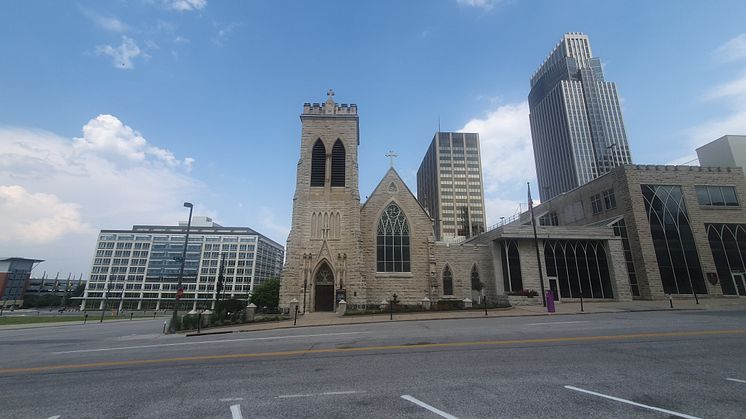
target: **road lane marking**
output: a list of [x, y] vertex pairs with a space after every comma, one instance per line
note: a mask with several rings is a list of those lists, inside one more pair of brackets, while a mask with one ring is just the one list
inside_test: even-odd
[[432, 412], [442, 417], [449, 419], [459, 419], [454, 416], [440, 410], [421, 401], [409, 395], [402, 395], [401, 398], [411, 402]]
[[315, 393], [299, 394], [293, 394], [276, 396], [275, 398], [282, 399], [289, 398], [309, 397], [327, 395], [325, 396], [336, 395], [343, 395], [358, 394], [365, 393], [365, 391], [334, 391], [330, 392]]
[[624, 399], [599, 393], [571, 386], [565, 386], [565, 388], [568, 389], [608, 399], [628, 404], [652, 410], [687, 419], [701, 419], [701, 418], [665, 409], [647, 405]]
[[277, 336], [263, 337], [246, 338], [230, 339], [220, 339], [204, 341], [169, 343], [121, 347], [101, 348], [51, 352], [55, 355], [77, 353], [98, 352], [124, 350], [139, 349], [163, 347], [206, 344], [211, 343], [253, 341], [296, 338], [302, 338], [346, 335], [371, 333], [369, 332], [341, 332], [337, 333], [314, 334], [302, 335]]
[[644, 333], [614, 335], [586, 336], [507, 340], [416, 344], [367, 346], [348, 348], [313, 349], [235, 354], [211, 355], [137, 360], [107, 361], [79, 364], [66, 364], [29, 367], [0, 369], [0, 374], [7, 373], [22, 373], [89, 368], [120, 366], [151, 365], [153, 364], [218, 360], [246, 359], [251, 358], [306, 355], [313, 354], [323, 354], [346, 353], [369, 351], [398, 350], [417, 350], [435, 348], [454, 348], [476, 346], [495, 346], [527, 344], [606, 341], [648, 338], [681, 337], [700, 337], [704, 336], [746, 334], [746, 329], [729, 329], [727, 330], [714, 330]]
[[245, 400], [241, 397], [236, 397], [232, 398], [223, 398], [219, 399], [219, 401], [224, 402], [240, 401]]
[[241, 406], [238, 404], [234, 405], [230, 405], [230, 410], [232, 415], [232, 419], [243, 419], [243, 417], [241, 411]]
[[320, 393], [323, 395], [341, 395], [356, 394], [365, 393], [365, 391], [339, 391], [335, 392], [326, 392]]
[[282, 395], [275, 397], [279, 399], [284, 398], [290, 398], [307, 397], [311, 397], [315, 395], [313, 394], [292, 394], [288, 395]]
[[56, 416], [52, 416], [47, 419], [59, 419], [60, 417], [60, 415], [54, 415]]
[[726, 378], [726, 380], [727, 380], [740, 383], [746, 383], [746, 380], [737, 379], [733, 378]]
[[556, 321], [554, 322], [550, 322], [532, 323], [526, 324], [529, 325], [549, 325], [564, 324], [568, 324], [585, 323], [590, 321]]

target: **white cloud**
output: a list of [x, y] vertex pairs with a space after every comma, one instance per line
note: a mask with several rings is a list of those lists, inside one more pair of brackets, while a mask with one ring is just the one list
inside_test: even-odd
[[743, 33], [729, 40], [715, 50], [715, 55], [718, 61], [723, 62], [731, 62], [746, 59], [746, 33]]
[[[285, 238], [289, 235], [290, 229], [289, 225], [279, 223], [276, 219], [275, 213], [269, 208], [265, 207], [261, 207], [259, 221], [261, 227], [260, 231], [267, 231], [266, 235]], [[285, 246], [284, 242], [278, 243]]]
[[207, 0], [167, 0], [165, 3], [168, 8], [179, 11], [188, 11], [201, 10], [205, 8], [207, 4]]
[[[89, 270], [98, 230], [104, 228], [130, 228], [134, 223], [173, 224], [185, 217], [181, 202], [192, 201], [197, 205], [203, 185], [188, 174], [188, 170], [194, 162], [192, 158], [177, 159], [172, 152], [152, 145], [141, 134], [110, 115], [101, 115], [84, 124], [82, 137], [73, 139], [63, 137], [44, 131], [0, 126], [0, 208], [0, 221], [14, 225], [0, 224], [0, 232], [12, 231], [13, 243], [0, 241], [0, 254], [11, 254], [46, 259], [43, 269], [58, 269], [77, 272]], [[23, 238], [33, 232], [33, 238]]]
[[514, 214], [521, 202], [525, 210], [526, 190], [526, 181], [532, 181], [536, 196], [535, 166], [528, 114], [529, 114], [528, 103], [524, 102], [502, 105], [487, 113], [484, 117], [470, 120], [460, 131], [465, 132], [477, 132], [480, 136], [482, 164], [486, 211], [488, 224], [492, 224], [498, 221], [500, 216], [509, 216]]
[[0, 242], [10, 245], [14, 243], [29, 244], [43, 244], [52, 242], [67, 234], [88, 233], [92, 231], [86, 224], [82, 222], [78, 204], [62, 202], [56, 195], [43, 193], [31, 193], [23, 187], [18, 185], [0, 186], [0, 231], [4, 231], [0, 236]]
[[112, 58], [112, 63], [116, 68], [125, 69], [134, 69], [133, 59], [139, 56], [143, 53], [134, 40], [126, 36], [122, 36], [122, 43], [117, 47], [109, 45], [97, 46], [95, 52], [100, 55], [106, 55]]
[[233, 22], [225, 24], [221, 23], [213, 22], [213, 26], [215, 27], [216, 31], [216, 35], [212, 39], [213, 43], [219, 46], [223, 46], [228, 40], [232, 32], [236, 29], [242, 25], [237, 22]]
[[457, 2], [460, 6], [464, 6], [480, 8], [486, 10], [490, 10], [502, 0], [457, 0]]
[[129, 26], [117, 18], [109, 16], [104, 16], [88, 10], [82, 12], [99, 27], [108, 31], [115, 32], [125, 32], [129, 30]]
[[160, 163], [170, 167], [184, 166], [189, 171], [194, 163], [194, 158], [187, 157], [182, 161], [177, 160], [171, 151], [150, 145], [140, 133], [125, 125], [117, 117], [102, 114], [91, 120], [83, 127], [83, 137], [75, 138], [73, 142], [73, 148], [77, 153], [94, 152], [105, 156], [114, 162], [124, 164], [149, 162], [150, 163]]
[[[706, 120], [685, 130], [684, 133], [688, 140], [685, 145], [688, 149], [681, 152], [690, 155], [690, 149], [698, 147], [727, 134], [746, 134], [746, 67], [738, 77], [727, 82], [712, 86], [703, 94], [703, 98], [710, 107], [715, 106], [722, 107], [721, 116]], [[728, 61], [746, 60], [746, 32], [728, 41], [715, 50], [715, 55], [721, 62]], [[683, 160], [685, 156], [675, 161]]]

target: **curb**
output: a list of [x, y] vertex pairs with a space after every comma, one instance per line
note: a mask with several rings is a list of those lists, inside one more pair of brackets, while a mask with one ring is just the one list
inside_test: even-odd
[[226, 330], [198, 333], [188, 333], [184, 335], [185, 337], [204, 336], [235, 333], [263, 332], [276, 330], [315, 327], [346, 326], [353, 325], [401, 322], [430, 321], [449, 320], [482, 319], [491, 318], [489, 319], [526, 317], [577, 315], [610, 314], [615, 313], [677, 311], [703, 311], [708, 309], [702, 308], [657, 308], [655, 309], [630, 309], [614, 311], [588, 312], [550, 313], [520, 314], [513, 314], [494, 316], [484, 316], [480, 317], [470, 316], [463, 316], [443, 318], [398, 319], [390, 320], [377, 320], [361, 322], [347, 323], [312, 324], [306, 325], [284, 325], [272, 328], [255, 330], [251, 329]]

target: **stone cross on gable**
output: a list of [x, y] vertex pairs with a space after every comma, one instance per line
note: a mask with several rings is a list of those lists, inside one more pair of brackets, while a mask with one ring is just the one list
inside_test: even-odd
[[334, 89], [329, 89], [327, 93], [327, 95], [331, 100], [331, 97], [335, 95], [335, 94], [333, 90]]
[[385, 156], [390, 158], [390, 167], [393, 168], [394, 168], [394, 158], [398, 157], [399, 155], [394, 152], [393, 150], [389, 150], [389, 151]]

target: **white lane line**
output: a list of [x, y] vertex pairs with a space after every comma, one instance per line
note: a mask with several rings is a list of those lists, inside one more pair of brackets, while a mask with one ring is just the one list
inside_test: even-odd
[[585, 323], [589, 321], [557, 321], [555, 322], [551, 322], [531, 323], [526, 325], [547, 325], [566, 324]]
[[109, 351], [125, 350], [175, 346], [192, 345], [209, 344], [230, 342], [254, 341], [300, 338], [349, 335], [371, 333], [369, 332], [341, 332], [337, 333], [314, 334], [302, 335], [278, 336], [234, 339], [220, 339], [205, 341], [185, 342], [143, 345], [122, 347], [102, 348], [52, 352], [53, 355], [76, 353], [98, 352]]
[[581, 392], [616, 401], [652, 410], [668, 414], [687, 419], [702, 419], [695, 416], [688, 415], [681, 413], [665, 409], [647, 405], [624, 399], [595, 392], [571, 386], [565, 386], [565, 388], [568, 389]]
[[292, 394], [288, 395], [282, 395], [275, 397], [279, 399], [285, 398], [289, 398], [306, 397], [311, 397], [316, 395], [314, 394]]
[[60, 415], [54, 415], [56, 416], [52, 416], [47, 419], [59, 419], [60, 417]]
[[223, 398], [219, 399], [219, 401], [224, 402], [240, 401], [245, 400], [241, 397], [237, 397], [233, 398]]
[[440, 410], [421, 401], [409, 395], [402, 395], [401, 398], [411, 402], [420, 406], [442, 417], [449, 419], [459, 419], [454, 416]]
[[727, 380], [740, 383], [746, 383], [746, 380], [737, 379], [733, 378], [726, 378], [726, 380]]
[[238, 404], [234, 405], [230, 405], [230, 410], [232, 415], [232, 419], [243, 419], [243, 417], [241, 411], [241, 406]]
[[322, 395], [341, 395], [356, 394], [365, 393], [365, 391], [339, 391], [335, 392], [324, 392], [320, 394]]
[[331, 391], [329, 392], [316, 393], [300, 394], [292, 394], [276, 396], [277, 399], [292, 398], [308, 397], [319, 396], [343, 395], [358, 394], [365, 393], [365, 391]]

